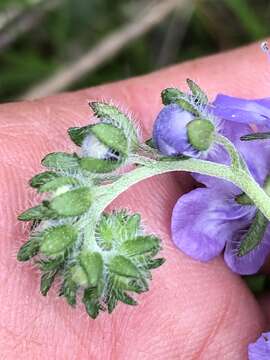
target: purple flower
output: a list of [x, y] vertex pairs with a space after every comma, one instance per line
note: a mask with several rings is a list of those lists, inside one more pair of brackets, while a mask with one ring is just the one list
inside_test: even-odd
[[[202, 261], [208, 261], [220, 254], [225, 247], [224, 258], [229, 267], [234, 271], [241, 274], [251, 274], [257, 272], [264, 262], [270, 251], [270, 228], [265, 218], [257, 213], [255, 205], [242, 205], [236, 201], [236, 197], [241, 194], [241, 190], [229, 182], [202, 175], [195, 175], [196, 179], [207, 187], [198, 188], [182, 196], [175, 205], [172, 216], [172, 238], [177, 247], [193, 258]], [[246, 118], [242, 115], [234, 119], [238, 121], [224, 121], [220, 132], [232, 141], [245, 159], [251, 173], [262, 186], [270, 169], [270, 147], [266, 142], [260, 141], [249, 143], [240, 141], [240, 136], [252, 132], [252, 128], [248, 124], [254, 113], [249, 116], [247, 100], [226, 97], [228, 108], [242, 102], [246, 103]], [[238, 255], [240, 245], [248, 235], [251, 230], [251, 223], [260, 224], [261, 233], [257, 234], [260, 238], [260, 244], [243, 256]], [[214, 151], [210, 151], [207, 156], [207, 160], [228, 164], [230, 159], [224, 149], [218, 146]], [[227, 118], [227, 108], [222, 113], [222, 108], [218, 108], [220, 116]], [[270, 102], [267, 98], [259, 101], [265, 104], [269, 101], [269, 113], [270, 111]], [[258, 131], [265, 131], [265, 121], [263, 126], [258, 126]], [[221, 98], [220, 94], [217, 99]]]
[[270, 98], [257, 99], [251, 100], [237, 98], [221, 94], [219, 94], [216, 98], [212, 104], [213, 108], [212, 110], [215, 116], [228, 120], [244, 123], [250, 123], [263, 124], [268, 125], [270, 118]]
[[[154, 124], [153, 133], [153, 140], [158, 149], [163, 155], [170, 156], [184, 155], [193, 157], [197, 157], [202, 152], [210, 147], [214, 130], [214, 126], [211, 121], [195, 119], [193, 114], [183, 109], [178, 104], [171, 104], [166, 106], [160, 111]], [[198, 137], [198, 130], [200, 135]]]
[[248, 359], [251, 360], [269, 360], [270, 358], [270, 332], [266, 333], [263, 333], [255, 343], [251, 343], [248, 348]]

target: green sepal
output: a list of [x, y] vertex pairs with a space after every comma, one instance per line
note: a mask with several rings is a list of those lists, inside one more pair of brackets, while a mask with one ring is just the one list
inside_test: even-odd
[[66, 225], [55, 226], [48, 229], [44, 230], [44, 232], [40, 234], [41, 240], [40, 250], [43, 255], [56, 257], [64, 254], [65, 250], [71, 247], [77, 238], [77, 232], [75, 228], [71, 225], [66, 224]]
[[246, 141], [261, 140], [265, 140], [270, 138], [270, 132], [256, 132], [258, 133], [253, 133], [242, 136], [240, 138], [241, 141]]
[[62, 217], [77, 216], [81, 215], [87, 211], [91, 205], [92, 197], [91, 193], [88, 187], [81, 187], [76, 189], [68, 191], [53, 198], [49, 204], [49, 208], [56, 212], [60, 216]]
[[115, 288], [120, 289], [123, 291], [130, 291], [138, 293], [142, 293], [148, 290], [148, 286], [145, 286], [145, 283], [140, 280], [141, 279], [136, 279], [111, 273], [110, 276], [110, 281], [113, 285]]
[[196, 150], [200, 151], [204, 151], [209, 149], [214, 140], [214, 136], [215, 128], [211, 121], [205, 119], [195, 118], [194, 120], [190, 121], [187, 125], [187, 131], [189, 142]]
[[43, 172], [34, 176], [34, 177], [30, 179], [29, 184], [31, 187], [39, 189], [42, 186], [48, 182], [49, 182], [59, 177], [60, 175], [57, 174], [57, 173], [49, 171], [44, 171], [46, 172]]
[[41, 279], [40, 287], [40, 291], [43, 296], [46, 296], [52, 285], [56, 276], [58, 271], [56, 270], [52, 272], [47, 272], [42, 274]]
[[42, 272], [51, 272], [56, 270], [60, 270], [63, 267], [64, 263], [64, 258], [63, 256], [59, 256], [61, 257], [51, 259], [41, 260], [37, 261], [39, 268]]
[[17, 254], [17, 260], [20, 261], [27, 261], [31, 258], [35, 256], [39, 252], [40, 244], [40, 240], [37, 238], [32, 238], [22, 245]]
[[111, 294], [111, 295], [107, 301], [107, 305], [108, 313], [111, 314], [115, 308], [117, 304], [118, 301], [113, 291]]
[[105, 145], [109, 148], [117, 151], [122, 154], [127, 155], [128, 150], [128, 146], [127, 139], [122, 129], [118, 128], [111, 124], [105, 123], [100, 123], [93, 125], [91, 128], [91, 133], [93, 133], [99, 141]]
[[121, 245], [120, 250], [121, 252], [130, 257], [136, 256], [149, 253], [154, 256], [160, 249], [160, 241], [157, 237], [149, 235], [150, 236], [140, 236], [135, 239], [126, 241]]
[[109, 122], [116, 127], [123, 129], [126, 137], [128, 137], [130, 145], [132, 150], [136, 148], [139, 144], [139, 142], [136, 130], [133, 125], [132, 121], [123, 113], [115, 106], [101, 102], [90, 102], [89, 105], [92, 109], [95, 115], [102, 120], [104, 119]]
[[79, 184], [79, 182], [76, 178], [67, 176], [58, 176], [58, 177], [47, 182], [41, 186], [39, 187], [38, 192], [42, 193], [45, 192], [51, 192], [55, 191], [59, 188], [64, 187], [62, 186], [77, 185]]
[[149, 258], [145, 261], [145, 268], [149, 270], [158, 268], [159, 267], [166, 261], [165, 258], [159, 258], [155, 259]]
[[97, 287], [95, 287], [91, 288], [85, 289], [82, 301], [84, 304], [87, 312], [90, 317], [94, 319], [98, 316], [99, 312], [102, 308], [102, 307], [99, 302], [100, 292], [99, 292]]
[[36, 206], [25, 211], [18, 216], [18, 220], [24, 221], [39, 220], [44, 220], [53, 219], [57, 217], [57, 213], [53, 210], [48, 208], [48, 207], [43, 204]]
[[134, 306], [138, 304], [137, 301], [136, 301], [130, 296], [126, 293], [124, 292], [118, 292], [116, 296], [118, 297], [116, 298], [125, 304]]
[[91, 131], [90, 130], [93, 125], [87, 125], [89, 126], [79, 127], [73, 127], [68, 129], [68, 133], [71, 139], [76, 145], [81, 146], [83, 141], [85, 137], [91, 133]]
[[79, 165], [79, 159], [77, 155], [75, 154], [70, 154], [62, 152], [53, 152], [55, 153], [51, 153], [44, 157], [42, 161], [41, 160], [42, 165], [50, 169], [61, 170], [77, 170]]
[[90, 157], [84, 157], [79, 160], [79, 164], [81, 169], [84, 170], [94, 173], [106, 173], [111, 172], [117, 169], [121, 165], [121, 161], [115, 161], [102, 159], [98, 159]]
[[196, 107], [191, 104], [188, 100], [184, 99], [179, 99], [174, 102], [181, 107], [184, 110], [191, 113], [195, 116], [199, 116], [200, 114]]
[[235, 200], [238, 204], [243, 205], [254, 205], [254, 203], [246, 193], [242, 193], [238, 195], [235, 198]]
[[161, 95], [162, 101], [164, 105], [168, 105], [174, 103], [178, 102], [176, 101], [178, 100], [186, 97], [186, 94], [180, 91], [179, 89], [175, 88], [165, 88], [161, 93]]
[[240, 245], [237, 252], [237, 256], [241, 257], [244, 256], [256, 248], [262, 241], [266, 231], [269, 221], [265, 216], [260, 210], [257, 210], [255, 215], [246, 233], [242, 236], [241, 240]]
[[157, 149], [156, 145], [153, 139], [151, 138], [147, 140], [146, 139], [145, 144], [153, 149]]
[[121, 255], [115, 255], [110, 261], [108, 265], [109, 271], [113, 273], [118, 275], [123, 276], [134, 278], [141, 278], [141, 273], [133, 262], [127, 258]]
[[79, 263], [86, 275], [88, 280], [88, 285], [91, 287], [97, 287], [99, 283], [103, 282], [102, 281], [103, 275], [103, 260], [101, 254], [97, 252], [92, 252], [85, 250], [84, 250], [80, 253], [79, 258]]
[[66, 300], [69, 305], [74, 307], [76, 305], [76, 301], [78, 286], [73, 280], [69, 271], [68, 270], [64, 277], [64, 280], [61, 287], [59, 292], [59, 296], [64, 296]]
[[208, 98], [206, 94], [204, 92], [195, 82], [190, 79], [187, 79], [186, 81], [189, 88], [192, 93], [193, 96], [197, 99], [198, 99], [199, 103], [204, 105], [208, 104]]

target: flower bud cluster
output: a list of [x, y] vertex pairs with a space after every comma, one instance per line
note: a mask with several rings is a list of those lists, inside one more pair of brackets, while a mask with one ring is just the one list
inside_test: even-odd
[[46, 296], [56, 277], [61, 279], [59, 295], [64, 296], [70, 305], [74, 307], [79, 297], [84, 304], [87, 312], [92, 318], [96, 318], [101, 310], [106, 310], [111, 313], [119, 301], [131, 305], [137, 304], [130, 294], [148, 291], [151, 269], [158, 267], [164, 262], [164, 258], [153, 258], [161, 249], [160, 240], [152, 235], [145, 235], [141, 225], [140, 215], [121, 211], [107, 214], [103, 211], [96, 213], [100, 197], [105, 197], [108, 191], [108, 176], [128, 161], [129, 157], [137, 148], [139, 143], [137, 133], [129, 119], [114, 106], [102, 103], [94, 103], [90, 105], [101, 122], [79, 128], [70, 128], [68, 132], [71, 139], [81, 149], [78, 155], [59, 152], [49, 154], [41, 162], [48, 170], [33, 177], [30, 181], [30, 186], [45, 196], [43, 201], [38, 205], [23, 212], [18, 218], [22, 221], [31, 221], [33, 225], [29, 240], [20, 249], [17, 256], [19, 261], [27, 261], [33, 258], [41, 272], [40, 292]]

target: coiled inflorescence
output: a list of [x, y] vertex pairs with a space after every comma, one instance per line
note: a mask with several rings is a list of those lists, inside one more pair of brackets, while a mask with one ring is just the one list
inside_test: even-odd
[[122, 176], [116, 171], [131, 162], [131, 158], [140, 147], [137, 132], [128, 117], [112, 105], [97, 102], [90, 105], [100, 122], [88, 126], [71, 128], [67, 131], [73, 142], [81, 148], [79, 153], [70, 154], [62, 152], [50, 153], [41, 162], [48, 170], [33, 177], [29, 184], [40, 194], [46, 194], [41, 204], [27, 210], [19, 216], [20, 220], [33, 222], [29, 240], [20, 249], [17, 257], [19, 261], [27, 261], [32, 258], [41, 271], [41, 294], [46, 295], [57, 276], [61, 279], [59, 294], [65, 297], [68, 303], [74, 306], [79, 297], [85, 305], [86, 311], [92, 318], [96, 318], [100, 310], [107, 310], [111, 313], [119, 301], [133, 306], [137, 302], [131, 297], [131, 293], [140, 293], [148, 290], [151, 277], [151, 269], [157, 268], [164, 262], [164, 258], [154, 258], [161, 248], [160, 241], [156, 236], [144, 234], [139, 214], [132, 214], [124, 210], [105, 213], [104, 209], [111, 202], [113, 189], [109, 186]]

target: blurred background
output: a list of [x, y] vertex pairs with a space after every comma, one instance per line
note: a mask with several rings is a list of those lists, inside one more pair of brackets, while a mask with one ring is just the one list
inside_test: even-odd
[[22, 98], [35, 98], [65, 90], [82, 88], [146, 73], [174, 63], [235, 47], [266, 37], [270, 34], [270, 0], [264, 0], [127, 0], [0, 0], [0, 103]]

